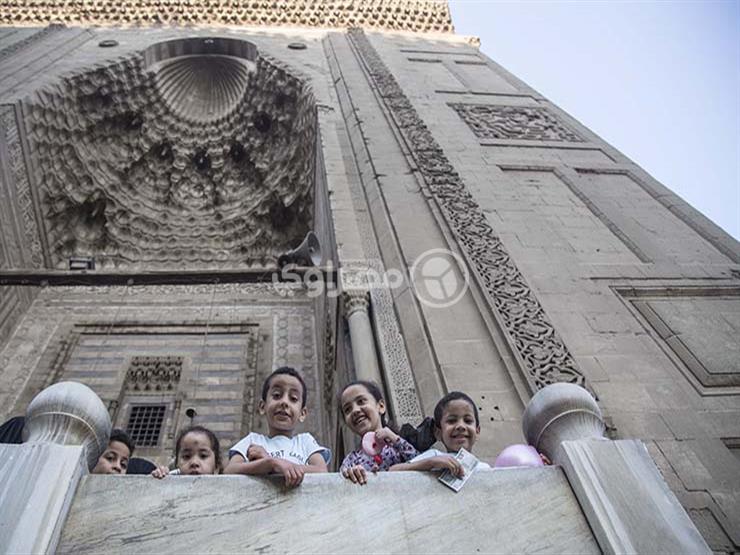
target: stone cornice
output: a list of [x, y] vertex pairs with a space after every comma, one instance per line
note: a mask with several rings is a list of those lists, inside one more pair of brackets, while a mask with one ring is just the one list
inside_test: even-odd
[[453, 29], [448, 2], [427, 0], [294, 0], [287, 1], [247, 0], [225, 2], [221, 0], [121, 0], [115, 3], [104, 0], [81, 1], [77, 0], [0, 0], [0, 25], [42, 25], [57, 23], [77, 26], [82, 25], [112, 26], [143, 25], [280, 26], [327, 28], [340, 28], [355, 27], [399, 31], [452, 33]]

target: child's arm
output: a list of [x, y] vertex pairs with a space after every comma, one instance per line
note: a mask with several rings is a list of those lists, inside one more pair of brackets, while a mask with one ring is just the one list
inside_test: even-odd
[[328, 471], [328, 468], [323, 456], [320, 452], [315, 452], [309, 457], [305, 466], [305, 472], [310, 473], [324, 473]]
[[367, 484], [367, 472], [361, 462], [357, 452], [352, 452], [346, 456], [340, 468], [340, 472], [344, 478], [345, 478], [356, 484], [363, 485]]
[[464, 474], [464, 470], [461, 464], [453, 456], [440, 456], [428, 457], [417, 461], [411, 462], [401, 463], [394, 465], [389, 468], [390, 471], [429, 471], [448, 470], [454, 475], [461, 478]]
[[268, 474], [274, 471], [273, 459], [270, 456], [248, 461], [239, 453], [234, 453], [229, 460], [228, 464], [224, 470], [224, 474], [232, 474], [259, 475]]
[[297, 465], [285, 460], [269, 457], [260, 458], [252, 461], [246, 461], [241, 454], [235, 453], [230, 459], [223, 473], [225, 474], [263, 475], [274, 473], [283, 475], [286, 487], [296, 487], [302, 482], [306, 467], [302, 465]]
[[389, 428], [385, 427], [376, 432], [376, 438], [380, 441], [393, 447], [393, 448], [398, 454], [402, 461], [407, 462], [419, 455], [419, 453], [414, 446], [398, 435]]

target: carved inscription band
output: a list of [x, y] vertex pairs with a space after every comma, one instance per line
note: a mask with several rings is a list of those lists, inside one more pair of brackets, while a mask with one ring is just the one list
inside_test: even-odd
[[469, 263], [477, 271], [482, 285], [495, 310], [499, 315], [512, 344], [526, 367], [526, 378], [533, 391], [555, 382], [568, 382], [584, 385], [585, 379], [539, 302], [489, 224], [482, 210], [473, 198], [397, 82], [361, 29], [351, 29], [348, 35], [364, 61], [378, 92], [402, 133], [428, 187]]

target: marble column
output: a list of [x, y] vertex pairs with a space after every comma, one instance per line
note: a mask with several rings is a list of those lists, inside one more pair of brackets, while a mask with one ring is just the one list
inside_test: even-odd
[[344, 291], [343, 296], [344, 315], [348, 322], [353, 359], [357, 379], [373, 381], [382, 386], [383, 382], [378, 361], [374, 335], [369, 315], [369, 307], [370, 299], [368, 291], [364, 289], [352, 289]]
[[91, 389], [76, 382], [62, 382], [53, 385], [41, 392], [32, 400], [27, 409], [23, 435], [25, 442], [20, 445], [0, 444], [0, 553], [53, 553], [56, 549], [63, 525], [80, 479], [93, 468], [107, 444], [111, 429], [110, 417], [103, 403]]
[[525, 411], [523, 419], [523, 430], [528, 442], [546, 455], [556, 464], [562, 466], [603, 553], [711, 553], [710, 549], [660, 474], [643, 443], [638, 440], [608, 440], [603, 436], [605, 428], [600, 410], [594, 398], [582, 387], [566, 383], [558, 383], [543, 388], [532, 398]]

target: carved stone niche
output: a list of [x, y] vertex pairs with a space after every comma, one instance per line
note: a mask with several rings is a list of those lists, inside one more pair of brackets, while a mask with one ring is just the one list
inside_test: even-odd
[[262, 267], [274, 264], [278, 255], [301, 241], [312, 223], [317, 125], [314, 95], [307, 84], [279, 63], [260, 55], [253, 43], [237, 39], [218, 37], [178, 39], [155, 44], [140, 52], [69, 74], [31, 97], [25, 110], [29, 141], [37, 166], [40, 203], [52, 262], [56, 268], [65, 269], [70, 255], [94, 255], [98, 269], [210, 269]]

